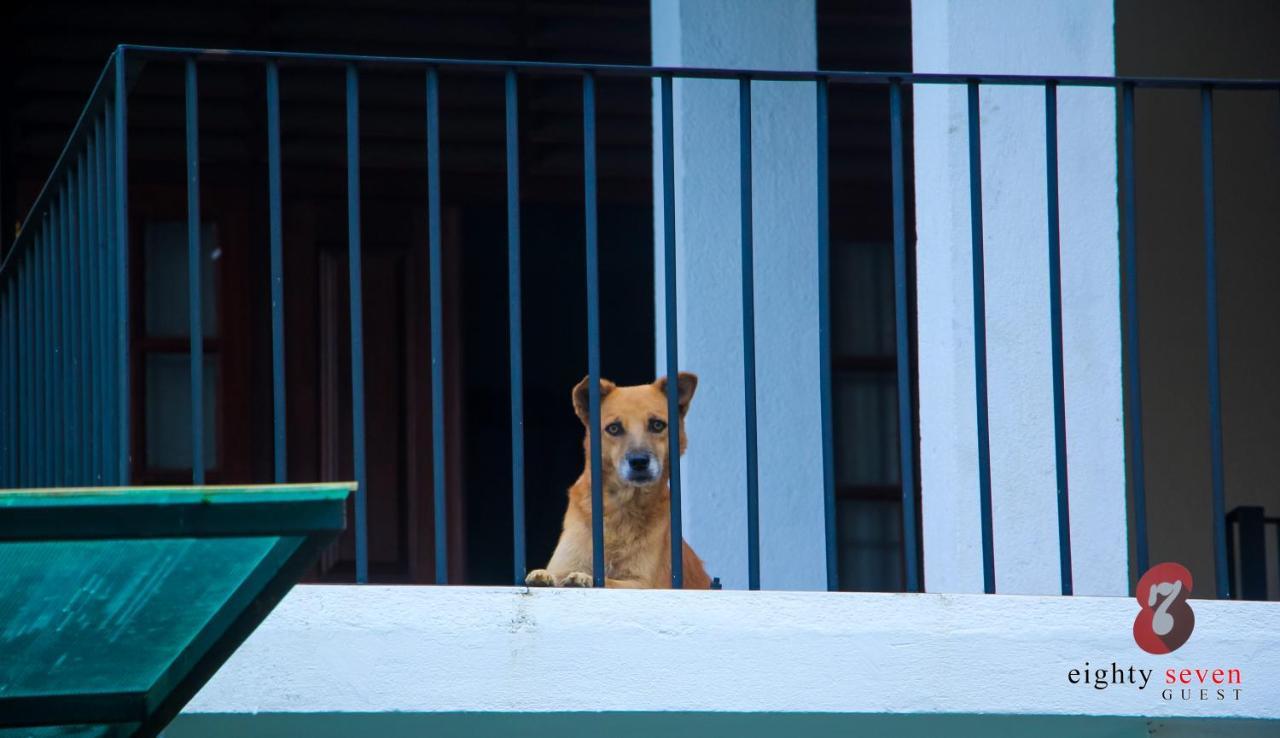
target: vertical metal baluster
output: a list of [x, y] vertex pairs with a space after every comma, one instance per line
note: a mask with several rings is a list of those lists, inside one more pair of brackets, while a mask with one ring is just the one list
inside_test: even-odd
[[902, 93], [900, 80], [891, 81], [889, 89], [895, 302], [896, 357], [901, 495], [905, 578], [905, 589], [909, 592], [921, 592], [917, 524], [914, 454], [915, 444], [911, 366], [912, 349], [909, 328], [909, 304], [905, 217], [905, 181], [903, 147]]
[[604, 535], [604, 507], [602, 477], [603, 473], [601, 423], [599, 307], [596, 132], [595, 81], [592, 73], [585, 73], [583, 79], [584, 176], [584, 199], [586, 242], [586, 270], [589, 420], [592, 528], [593, 580], [594, 587], [605, 587], [607, 578]]
[[94, 370], [96, 362], [93, 346], [95, 316], [93, 302], [95, 277], [91, 258], [96, 238], [96, 143], [91, 129], [87, 134], [84, 155], [85, 181], [82, 210], [84, 216], [80, 254], [81, 344], [82, 365], [81, 370], [82, 391], [83, 485], [91, 486], [95, 485], [97, 456], [95, 427], [96, 419], [94, 404], [95, 395]]
[[513, 530], [513, 581], [518, 586], [524, 583], [526, 565], [525, 536], [523, 406], [520, 243], [518, 118], [517, 81], [514, 69], [509, 69], [505, 79], [506, 111], [506, 161], [507, 175], [509, 336], [511, 403]]
[[74, 301], [71, 263], [76, 229], [75, 205], [78, 175], [74, 163], [69, 161], [64, 171], [63, 208], [61, 242], [55, 256], [55, 296], [54, 315], [57, 327], [60, 353], [58, 368], [58, 439], [61, 456], [58, 468], [58, 486], [72, 486], [74, 463], [74, 438], [77, 432], [74, 401], [74, 342], [72, 332]]
[[79, 180], [77, 202], [77, 230], [72, 262], [73, 292], [75, 300], [73, 319], [73, 332], [76, 370], [74, 382], [75, 404], [74, 411], [77, 423], [77, 431], [75, 439], [75, 477], [71, 483], [82, 486], [90, 484], [89, 462], [90, 432], [91, 419], [89, 412], [91, 403], [87, 373], [89, 355], [87, 343], [89, 319], [86, 291], [88, 277], [86, 255], [89, 245], [89, 221], [88, 194], [91, 184], [86, 147], [89, 142], [85, 139], [78, 160]]
[[975, 79], [968, 82], [968, 119], [972, 253], [972, 273], [975, 375], [979, 480], [984, 589], [985, 593], [995, 593], [995, 585], [989, 432], [985, 312], [984, 249], [983, 240], [981, 152], [979, 86]]
[[54, 485], [67, 486], [70, 469], [71, 434], [70, 403], [71, 370], [68, 334], [69, 300], [68, 277], [68, 255], [72, 230], [72, 205], [74, 198], [74, 168], [68, 165], [59, 194], [59, 208], [58, 233], [51, 266], [51, 322], [55, 346], [53, 385], [54, 429], [53, 434], [56, 459], [54, 470]]
[[203, 373], [203, 333], [201, 295], [201, 263], [202, 259], [201, 236], [199, 155], [198, 142], [198, 91], [196, 61], [188, 57], [185, 66], [185, 99], [187, 190], [188, 321], [189, 327], [192, 483], [198, 485], [205, 484], [203, 397], [204, 388]]
[[822, 441], [827, 588], [831, 591], [839, 590], [833, 435], [830, 316], [830, 261], [828, 143], [829, 135], [828, 110], [828, 80], [822, 77], [816, 84], [817, 187], [818, 191], [817, 216], [818, 278], [819, 362]]
[[677, 310], [676, 239], [674, 193], [673, 81], [671, 75], [663, 74], [660, 81], [662, 107], [661, 115], [664, 234], [664, 279], [666, 364], [668, 412], [668, 442], [670, 502], [671, 579], [673, 588], [680, 589], [683, 585], [683, 551], [680, 473], [680, 436], [682, 429], [682, 419], [679, 412]]
[[10, 357], [12, 364], [9, 386], [13, 403], [11, 407], [13, 436], [11, 440], [13, 451], [8, 480], [9, 487], [17, 488], [22, 486], [23, 442], [23, 433], [22, 384], [25, 379], [23, 368], [24, 335], [22, 317], [22, 306], [26, 299], [23, 280], [24, 260], [14, 252], [9, 290], [12, 301], [11, 308], [13, 319], [13, 340], [10, 351]]
[[46, 432], [50, 411], [47, 401], [49, 338], [47, 328], [46, 307], [47, 291], [45, 282], [48, 254], [51, 247], [53, 220], [51, 205], [49, 210], [40, 215], [41, 225], [33, 244], [32, 261], [32, 315], [34, 351], [32, 373], [33, 458], [32, 469], [32, 485], [38, 487], [49, 485], [48, 467], [51, 450]]
[[31, 374], [29, 367], [32, 352], [29, 340], [31, 323], [28, 314], [28, 307], [32, 299], [28, 281], [30, 256], [33, 244], [30, 239], [16, 263], [17, 267], [15, 279], [18, 297], [17, 303], [19, 334], [19, 352], [16, 356], [18, 363], [18, 379], [16, 385], [18, 393], [18, 441], [19, 459], [17, 470], [17, 487], [29, 487], [29, 470], [30, 428], [31, 412], [28, 405], [28, 400], [31, 394], [30, 386]]
[[11, 489], [23, 486], [21, 482], [21, 402], [22, 362], [20, 306], [25, 298], [20, 279], [20, 260], [15, 259], [13, 263], [13, 273], [10, 277], [8, 314], [10, 321], [10, 327], [8, 352], [8, 379], [6, 386], [9, 396], [9, 456], [7, 484]]
[[15, 488], [24, 487], [25, 458], [24, 454], [25, 436], [23, 425], [23, 401], [26, 383], [24, 354], [25, 350], [25, 336], [28, 326], [24, 319], [22, 307], [29, 299], [29, 294], [26, 290], [23, 277], [25, 270], [25, 259], [19, 258], [14, 261], [14, 274], [11, 278], [11, 312], [13, 323], [13, 336], [11, 346], [11, 384], [12, 411], [11, 426], [13, 434], [12, 441], [12, 463], [10, 477], [10, 487]]
[[1061, 269], [1059, 207], [1057, 109], [1057, 82], [1048, 80], [1045, 85], [1046, 132], [1046, 182], [1047, 190], [1051, 347], [1054, 415], [1055, 458], [1060, 565], [1060, 586], [1063, 595], [1071, 595], [1073, 591], [1065, 404], [1065, 380], [1063, 352], [1062, 286]]
[[51, 203], [50, 209], [40, 215], [41, 225], [32, 246], [31, 260], [32, 272], [31, 276], [32, 302], [30, 309], [33, 355], [31, 376], [33, 393], [31, 401], [32, 423], [32, 445], [31, 485], [38, 487], [48, 485], [48, 459], [50, 451], [46, 430], [49, 412], [46, 397], [48, 377], [48, 337], [45, 307], [46, 292], [45, 279], [47, 257], [50, 246], [53, 220]]
[[54, 195], [50, 213], [49, 237], [43, 254], [42, 275], [42, 306], [45, 340], [45, 356], [44, 399], [47, 416], [43, 420], [45, 445], [45, 486], [56, 487], [60, 482], [61, 448], [57, 435], [62, 425], [56, 421], [60, 408], [59, 393], [61, 384], [59, 380], [59, 364], [61, 356], [56, 307], [57, 296], [58, 256], [62, 235], [62, 203], [60, 193]]
[[111, 178], [112, 173], [111, 154], [116, 146], [111, 126], [113, 114], [109, 100], [99, 125], [101, 133], [99, 151], [99, 194], [96, 201], [99, 208], [99, 240], [94, 271], [97, 283], [97, 317], [93, 331], [97, 337], [95, 355], [97, 359], [99, 390], [99, 449], [100, 456], [98, 485], [107, 485], [115, 476], [115, 451], [111, 442], [111, 433], [116, 424], [111, 402], [114, 385], [111, 370], [115, 364], [111, 350], [111, 282], [110, 278], [111, 238]]
[[54, 452], [50, 431], [53, 415], [51, 392], [53, 343], [50, 326], [49, 311], [50, 293], [48, 281], [57, 220], [56, 215], [56, 198], [52, 198], [49, 211], [45, 218], [44, 238], [39, 251], [37, 278], [39, 301], [37, 305], [38, 317], [38, 391], [39, 405], [37, 422], [39, 434], [39, 486], [54, 486], [52, 471]]
[[77, 401], [78, 379], [78, 338], [75, 331], [78, 318], [77, 282], [75, 271], [75, 262], [80, 224], [79, 200], [82, 187], [82, 172], [75, 162], [69, 162], [67, 168], [69, 178], [66, 240], [62, 254], [61, 267], [63, 274], [60, 281], [62, 293], [59, 310], [62, 314], [64, 362], [64, 377], [63, 398], [66, 415], [62, 422], [65, 428], [63, 435], [65, 446], [63, 485], [73, 486], [77, 483], [78, 449], [77, 443], [80, 429], [79, 407]]
[[[13, 413], [10, 406], [13, 378], [9, 368], [14, 352], [10, 345], [10, 300], [14, 287], [6, 286], [7, 274], [0, 274], [0, 488], [12, 487], [9, 477], [13, 467], [10, 457], [12, 434], [9, 421]], [[0, 241], [0, 262], [6, 253], [3, 243]]]
[[[8, 488], [14, 487], [11, 477], [15, 465], [12, 456], [14, 434], [10, 422], [14, 415], [12, 405], [14, 373], [11, 369], [11, 364], [16, 356], [16, 350], [12, 344], [12, 300], [16, 287], [12, 284], [6, 284], [6, 280], [11, 280], [12, 276], [0, 275], [0, 394], [0, 455], [0, 486]], [[0, 254], [4, 253], [3, 246], [0, 246]]]
[[69, 162], [67, 166], [68, 185], [67, 196], [67, 228], [60, 266], [61, 271], [59, 309], [63, 334], [64, 369], [63, 386], [64, 418], [62, 418], [64, 446], [63, 485], [73, 487], [76, 483], [76, 467], [78, 463], [77, 441], [80, 423], [77, 404], [78, 342], [75, 325], [78, 317], [75, 270], [74, 266], [79, 232], [79, 192], [82, 186], [81, 172], [74, 162]]
[[78, 192], [80, 188], [80, 174], [74, 162], [68, 162], [66, 172], [67, 179], [64, 239], [58, 266], [59, 274], [58, 284], [59, 296], [56, 310], [62, 335], [62, 381], [61, 396], [64, 414], [60, 419], [63, 446], [62, 485], [71, 486], [75, 485], [76, 447], [75, 442], [79, 429], [75, 398], [77, 347], [74, 325], [77, 314], [76, 308], [74, 270], [73, 266], [78, 230]]
[[[10, 261], [7, 273], [0, 276], [0, 488], [10, 488], [14, 486], [11, 479], [15, 464], [12, 458], [13, 443], [15, 434], [11, 426], [11, 421], [16, 414], [12, 406], [13, 385], [15, 376], [10, 366], [17, 352], [12, 345], [12, 298], [16, 288], [12, 282], [16, 261]], [[0, 245], [0, 255], [7, 253], [3, 245]]]
[[36, 469], [37, 465], [36, 448], [38, 438], [36, 420], [38, 413], [35, 401], [37, 395], [35, 385], [37, 380], [36, 359], [37, 354], [35, 313], [37, 304], [35, 285], [36, 261], [35, 254], [41, 245], [40, 224], [34, 224], [35, 232], [22, 257], [22, 281], [21, 320], [23, 331], [22, 379], [20, 383], [22, 416], [21, 439], [23, 450], [20, 487], [36, 487]]
[[67, 486], [70, 468], [70, 431], [72, 423], [70, 419], [70, 354], [68, 338], [68, 280], [67, 255], [70, 249], [70, 242], [74, 180], [74, 167], [68, 165], [60, 192], [60, 214], [56, 247], [53, 253], [51, 297], [52, 322], [56, 349], [54, 376], [54, 406], [55, 410], [54, 437], [57, 456], [55, 468], [55, 486]]
[[4, 322], [5, 340], [0, 360], [3, 364], [3, 384], [0, 388], [4, 393], [4, 410], [5, 426], [3, 430], [5, 454], [4, 464], [0, 472], [0, 484], [8, 488], [18, 488], [17, 476], [18, 470], [18, 426], [19, 412], [17, 407], [18, 391], [18, 363], [19, 359], [17, 310], [20, 303], [18, 273], [19, 261], [13, 258], [9, 271], [7, 288], [4, 283], [4, 277], [0, 277], [0, 317]]
[[1135, 546], [1137, 570], [1139, 576], [1149, 568], [1146, 504], [1140, 355], [1136, 228], [1135, 113], [1135, 93], [1133, 83], [1127, 82], [1122, 84], [1122, 196], [1124, 205], [1123, 222], [1125, 324], [1126, 328], [1124, 338], [1126, 393], [1127, 404], [1126, 413], [1130, 439], [1131, 467], [1135, 525]]
[[30, 256], [31, 260], [32, 305], [31, 309], [33, 349], [31, 417], [32, 421], [32, 463], [30, 484], [34, 487], [44, 486], [47, 472], [47, 457], [50, 451], [45, 433], [45, 424], [49, 412], [45, 402], [45, 385], [47, 381], [47, 338], [44, 301], [45, 297], [44, 276], [52, 220], [48, 211], [39, 216], [42, 222], [33, 243]]
[[23, 259], [15, 259], [10, 289], [11, 295], [10, 313], [12, 322], [10, 354], [11, 430], [11, 462], [9, 484], [11, 488], [23, 487], [24, 458], [23, 453], [24, 437], [22, 408], [25, 380], [23, 375], [25, 342], [24, 337], [27, 327], [23, 320], [22, 305], [30, 298], [24, 287], [22, 276], [24, 271]]
[[358, 486], [355, 503], [356, 583], [366, 583], [368, 579], [368, 542], [364, 375], [362, 299], [362, 272], [360, 206], [359, 100], [358, 73], [355, 65], [347, 65], [346, 73], [347, 190], [349, 257], [349, 295], [350, 305], [353, 447], [355, 473]]
[[55, 374], [55, 440], [58, 457], [55, 469], [57, 486], [69, 486], [71, 459], [71, 430], [74, 422], [71, 417], [71, 352], [68, 338], [70, 302], [68, 256], [73, 228], [73, 210], [75, 179], [74, 166], [69, 164], [66, 169], [60, 195], [61, 205], [58, 243], [53, 255], [52, 314], [57, 351]]
[[745, 435], [748, 569], [748, 589], [760, 590], [760, 551], [758, 488], [756, 367], [754, 278], [752, 122], [751, 78], [744, 76], [739, 79], [740, 207], [741, 271]]
[[426, 72], [427, 135], [429, 300], [431, 355], [431, 386], [435, 568], [435, 583], [442, 585], [448, 583], [448, 538], [444, 374], [442, 247], [442, 218], [440, 194], [439, 93], [438, 69], [431, 67]]
[[5, 313], [9, 316], [9, 342], [7, 350], [8, 374], [6, 384], [8, 395], [8, 471], [6, 482], [11, 489], [22, 486], [20, 480], [20, 413], [19, 404], [21, 395], [20, 380], [20, 366], [21, 360], [19, 307], [25, 296], [20, 292], [19, 269], [19, 262], [16, 258], [8, 289], [8, 305]]
[[273, 454], [273, 478], [276, 483], [285, 483], [288, 479], [287, 448], [287, 399], [285, 362], [284, 309], [282, 222], [282, 204], [279, 79], [278, 67], [275, 61], [269, 61], [266, 66], [269, 201], [270, 279], [272, 340]]
[[50, 225], [50, 238], [44, 254], [44, 290], [43, 295], [44, 329], [46, 336], [46, 355], [45, 404], [47, 415], [44, 419], [46, 446], [46, 463], [45, 486], [57, 486], [60, 482], [61, 448], [58, 438], [61, 414], [59, 370], [61, 357], [60, 337], [58, 327], [57, 296], [56, 281], [58, 273], [58, 254], [62, 239], [62, 215], [64, 207], [60, 193], [56, 198]]
[[1201, 87], [1201, 116], [1205, 261], [1208, 380], [1211, 464], [1213, 531], [1216, 591], [1219, 599], [1229, 599], [1229, 582], [1227, 574], [1227, 551], [1225, 543], [1225, 490], [1223, 453], [1217, 276], [1213, 132], [1213, 93], [1211, 85]]
[[103, 361], [98, 349], [98, 269], [96, 257], [99, 233], [99, 200], [101, 192], [99, 185], [100, 170], [98, 165], [100, 128], [96, 119], [86, 144], [88, 181], [87, 194], [87, 228], [82, 260], [85, 301], [84, 321], [87, 405], [86, 448], [88, 456], [87, 485], [100, 486], [101, 453], [99, 427], [100, 403], [99, 367]]
[[24, 314], [26, 357], [24, 366], [26, 379], [23, 384], [25, 424], [23, 435], [25, 447], [25, 462], [23, 468], [23, 487], [38, 486], [39, 462], [38, 448], [40, 440], [38, 419], [41, 412], [38, 400], [39, 364], [39, 321], [38, 317], [39, 297], [37, 284], [38, 266], [37, 254], [43, 245], [42, 232], [47, 224], [41, 216], [37, 215], [41, 222], [35, 225], [35, 234], [28, 246], [24, 256], [25, 266]]
[[92, 348], [94, 317], [92, 300], [94, 279], [91, 258], [95, 238], [96, 216], [94, 199], [96, 186], [96, 149], [91, 128], [86, 134], [83, 152], [84, 170], [85, 175], [81, 211], [83, 216], [78, 265], [81, 312], [80, 328], [81, 370], [80, 374], [82, 403], [82, 479], [80, 483], [86, 486], [94, 486], [95, 470], [94, 393], [93, 374], [95, 359]]
[[[11, 471], [11, 487], [17, 488], [26, 487], [24, 479], [26, 465], [25, 448], [26, 442], [23, 404], [27, 383], [25, 371], [26, 335], [30, 325], [24, 320], [23, 307], [30, 299], [25, 283], [25, 258], [19, 258], [14, 261], [15, 272], [12, 278], [12, 310], [14, 331], [11, 356], [12, 362], [12, 383], [13, 417], [11, 423], [13, 431], [13, 465]], [[29, 240], [25, 249], [29, 251], [30, 245]]]
[[26, 312], [25, 322], [29, 327], [27, 339], [27, 357], [25, 393], [26, 398], [24, 414], [28, 423], [23, 435], [27, 450], [27, 462], [24, 473], [24, 486], [35, 487], [39, 486], [42, 462], [40, 452], [42, 442], [40, 418], [43, 414], [43, 407], [40, 401], [41, 363], [40, 359], [41, 345], [40, 317], [41, 313], [39, 278], [39, 265], [44, 245], [44, 237], [47, 219], [41, 215], [35, 215], [42, 222], [35, 226], [32, 240], [27, 249], [25, 256], [27, 267], [26, 281], [27, 285], [25, 306]]
[[127, 486], [130, 482], [131, 451], [130, 420], [130, 400], [131, 358], [129, 344], [129, 224], [128, 187], [127, 102], [126, 58], [123, 49], [117, 51], [115, 83], [115, 173], [114, 226], [116, 230], [114, 249], [116, 261], [116, 292], [113, 316], [117, 337], [117, 356], [114, 377], [117, 383], [118, 418], [115, 443], [119, 466], [116, 483]]
[[42, 355], [42, 399], [44, 410], [41, 420], [43, 452], [42, 485], [51, 487], [57, 484], [55, 471], [57, 451], [53, 433], [55, 413], [54, 395], [56, 388], [56, 337], [51, 307], [53, 301], [52, 276], [60, 223], [60, 208], [55, 195], [51, 206], [45, 246], [41, 254], [41, 332], [43, 340]]
[[[15, 488], [27, 487], [27, 463], [26, 448], [28, 444], [25, 409], [26, 398], [29, 393], [29, 378], [27, 374], [28, 337], [30, 324], [26, 317], [25, 306], [30, 302], [30, 294], [26, 284], [26, 258], [20, 258], [15, 262], [14, 289], [15, 346], [13, 355], [14, 379], [13, 387], [14, 397], [14, 463], [12, 481]], [[29, 240], [23, 249], [29, 252], [31, 244]]]
[[103, 241], [101, 249], [100, 277], [103, 299], [103, 311], [101, 325], [103, 350], [101, 357], [104, 385], [103, 400], [103, 446], [104, 450], [103, 469], [104, 484], [116, 484], [119, 470], [119, 452], [117, 444], [119, 405], [117, 371], [127, 368], [119, 366], [119, 356], [115, 351], [114, 332], [117, 328], [116, 315], [116, 275], [114, 269], [115, 240], [117, 231], [115, 222], [116, 214], [116, 152], [114, 103], [109, 100], [105, 106], [103, 158]]

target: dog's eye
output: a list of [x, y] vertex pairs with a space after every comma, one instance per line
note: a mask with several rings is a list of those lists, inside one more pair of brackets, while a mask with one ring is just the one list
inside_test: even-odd
[[650, 419], [648, 426], [649, 431], [653, 433], [659, 433], [665, 430], [667, 423], [658, 419]]
[[623, 427], [620, 422], [615, 421], [606, 426], [605, 430], [609, 435], [616, 436], [621, 435], [623, 431]]

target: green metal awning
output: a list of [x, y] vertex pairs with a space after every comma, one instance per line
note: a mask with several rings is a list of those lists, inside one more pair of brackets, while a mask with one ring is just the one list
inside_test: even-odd
[[0, 491], [0, 736], [150, 736], [161, 730], [265, 617], [345, 525], [346, 500], [355, 483], [210, 487], [45, 489]]

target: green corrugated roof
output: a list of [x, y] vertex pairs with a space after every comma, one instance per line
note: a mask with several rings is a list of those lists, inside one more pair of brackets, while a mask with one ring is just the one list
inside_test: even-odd
[[321, 547], [332, 541], [345, 525], [346, 499], [354, 483], [220, 487], [100, 488], [0, 491], [0, 737], [154, 735], [180, 710], [306, 570]]

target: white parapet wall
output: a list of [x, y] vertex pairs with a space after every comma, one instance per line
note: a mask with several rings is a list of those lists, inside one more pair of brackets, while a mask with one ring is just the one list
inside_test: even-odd
[[[844, 735], [858, 727], [908, 734], [1030, 734], [1145, 735], [1150, 721], [1169, 723], [1162, 735], [1197, 735], [1226, 726], [1259, 736], [1280, 731], [1275, 685], [1280, 681], [1280, 605], [1191, 600], [1197, 621], [1191, 640], [1172, 655], [1152, 656], [1137, 649], [1130, 630], [1139, 605], [1129, 598], [782, 592], [616, 591], [459, 587], [302, 586], [295, 589], [195, 698], [165, 735], [332, 735], [336, 725], [374, 735], [413, 735], [439, 725], [468, 735], [509, 734], [515, 723], [494, 716], [514, 716], [552, 734], [591, 734], [583, 726], [627, 726], [696, 725], [711, 720], [703, 736], [731, 729], [733, 714], [771, 715], [754, 730]], [[1171, 698], [1164, 694], [1167, 670], [1202, 670], [1210, 682], [1216, 669], [1239, 669], [1239, 684], [1205, 686], [1211, 694], [1202, 701], [1199, 684], [1177, 685]], [[1148, 672], [1147, 686], [1115, 682], [1103, 689], [1083, 683], [1083, 669], [1130, 672]]]

